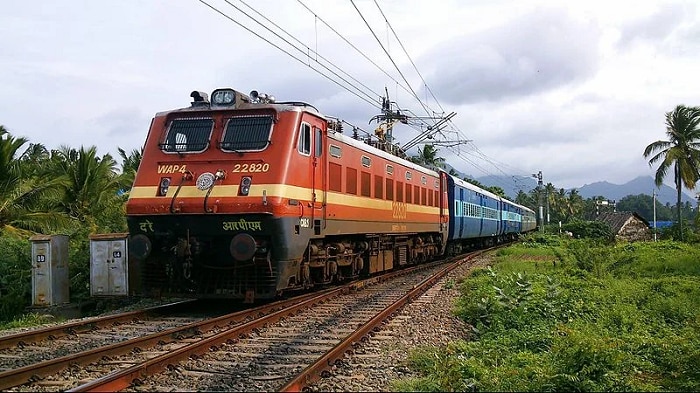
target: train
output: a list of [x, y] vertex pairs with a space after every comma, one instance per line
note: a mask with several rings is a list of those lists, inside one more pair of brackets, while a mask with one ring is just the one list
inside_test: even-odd
[[343, 121], [324, 115], [312, 105], [301, 101], [278, 102], [271, 96], [253, 91], [249, 95], [227, 87], [212, 91], [211, 95], [193, 90], [189, 107], [156, 113], [152, 120], [142, 152], [142, 158], [126, 204], [130, 272], [138, 294], [240, 299], [246, 302], [274, 298], [291, 291], [309, 289], [433, 260], [444, 255], [458, 254], [470, 248], [503, 242], [536, 228], [534, 211], [468, 183], [439, 168], [428, 168], [401, 157], [387, 140], [343, 134]]

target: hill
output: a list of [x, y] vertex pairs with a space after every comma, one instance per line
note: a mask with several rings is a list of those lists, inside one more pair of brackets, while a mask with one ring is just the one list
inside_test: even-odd
[[[660, 203], [665, 204], [675, 205], [676, 201], [676, 191], [674, 188], [664, 184], [658, 189], [656, 188], [653, 177], [649, 176], [641, 176], [623, 184], [615, 184], [605, 181], [596, 182], [577, 188], [581, 196], [587, 199], [596, 196], [602, 196], [610, 200], [614, 200], [618, 201], [626, 196], [642, 194], [651, 195], [653, 190], [657, 190], [657, 199]], [[535, 188], [537, 184], [536, 179], [530, 177], [518, 176], [491, 176], [476, 177], [478, 181], [486, 186], [498, 186], [502, 188], [510, 198], [515, 198], [519, 190], [527, 192]], [[682, 197], [683, 202], [690, 202], [693, 206], [697, 202], [693, 197], [687, 194], [687, 190], [683, 190]]]

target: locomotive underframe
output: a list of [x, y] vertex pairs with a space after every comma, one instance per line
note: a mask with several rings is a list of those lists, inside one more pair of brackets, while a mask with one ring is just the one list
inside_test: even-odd
[[[377, 273], [399, 267], [429, 260], [442, 253], [442, 235], [435, 233], [364, 234], [325, 236], [315, 233], [313, 228], [300, 227], [298, 218], [282, 218], [264, 214], [249, 215], [194, 215], [129, 217], [128, 221], [133, 242], [148, 242], [147, 246], [136, 244], [130, 250], [149, 249], [148, 255], [131, 255], [141, 287], [135, 289], [139, 293], [150, 296], [166, 295], [233, 298], [249, 300], [274, 298], [284, 291], [304, 289]], [[240, 234], [255, 244], [235, 244]], [[250, 252], [245, 259], [233, 258], [241, 252]]]
[[301, 264], [300, 275], [296, 277], [290, 277], [289, 287], [298, 286], [300, 278], [303, 287], [338, 282], [363, 275], [369, 275], [393, 269], [398, 267], [420, 263], [430, 260], [441, 253], [442, 246], [441, 235], [437, 233], [402, 233], [400, 234], [363, 234], [331, 236], [310, 240]]

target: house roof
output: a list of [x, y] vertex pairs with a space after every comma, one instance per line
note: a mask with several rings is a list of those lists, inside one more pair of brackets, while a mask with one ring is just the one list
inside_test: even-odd
[[615, 212], [613, 213], [603, 213], [596, 217], [595, 221], [602, 221], [610, 226], [614, 233], [619, 233], [624, 225], [631, 217], [635, 217], [645, 223], [648, 228], [650, 224], [641, 216], [635, 212]]

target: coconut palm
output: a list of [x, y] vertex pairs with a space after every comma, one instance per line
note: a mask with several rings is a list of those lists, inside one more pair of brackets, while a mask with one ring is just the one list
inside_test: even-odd
[[[42, 178], [28, 177], [23, 174], [23, 164], [16, 158], [18, 150], [28, 141], [24, 138], [15, 138], [0, 124], [0, 228], [6, 233], [13, 233], [19, 235], [26, 235], [32, 232], [48, 232], [62, 228], [68, 225], [69, 221], [67, 216], [51, 208], [50, 200], [55, 200], [60, 195], [59, 182], [53, 178]], [[33, 172], [32, 168], [26, 172]]]
[[122, 163], [121, 168], [122, 172], [119, 181], [121, 190], [128, 192], [133, 185], [138, 168], [142, 159], [142, 150], [133, 149], [128, 155], [122, 148], [118, 148], [119, 155], [122, 159]]
[[95, 145], [87, 149], [82, 147], [78, 150], [64, 146], [51, 152], [52, 171], [65, 179], [64, 197], [61, 203], [62, 209], [72, 217], [82, 221], [91, 221], [90, 224], [94, 225], [94, 218], [98, 216], [107, 208], [115, 204], [118, 198], [119, 180], [116, 169], [116, 162], [109, 154], [99, 157]]
[[437, 156], [438, 150], [432, 145], [425, 145], [423, 149], [419, 148], [418, 151], [419, 155], [417, 157], [420, 162], [426, 165], [441, 168], [444, 166], [445, 159]]
[[643, 154], [645, 158], [649, 158], [649, 166], [660, 162], [655, 175], [655, 184], [660, 187], [669, 169], [673, 167], [674, 178], [677, 194], [677, 216], [681, 231], [681, 241], [682, 239], [681, 194], [683, 185], [689, 189], [694, 189], [697, 181], [700, 176], [698, 172], [700, 165], [700, 107], [687, 107], [679, 104], [673, 111], [666, 113], [666, 134], [669, 140], [658, 140], [648, 145], [645, 149]]

